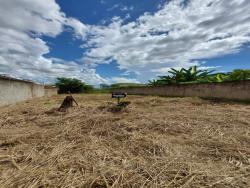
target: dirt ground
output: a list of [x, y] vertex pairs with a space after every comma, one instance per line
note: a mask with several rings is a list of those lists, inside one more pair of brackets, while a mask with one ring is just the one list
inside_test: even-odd
[[250, 187], [250, 105], [236, 102], [222, 102], [192, 98], [172, 98], [136, 96], [130, 96], [126, 99], [132, 103], [126, 109], [119, 112], [111, 111], [113, 100], [106, 94], [92, 94], [87, 95], [75, 95], [80, 107], [75, 107], [67, 112], [60, 112], [56, 111], [65, 96], [57, 96], [47, 99], [38, 99], [0, 108], [0, 187], [94, 187], [98, 188], [119, 187], [160, 187]]

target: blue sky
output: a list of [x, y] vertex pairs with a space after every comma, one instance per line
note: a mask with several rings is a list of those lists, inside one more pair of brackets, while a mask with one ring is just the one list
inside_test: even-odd
[[96, 86], [102, 83], [131, 82], [145, 83], [150, 79], [166, 74], [170, 67], [180, 68], [197, 65], [202, 68], [215, 69], [221, 72], [240, 68], [249, 69], [250, 49], [250, 2], [246, 0], [203, 0], [149, 0], [145, 1], [139, 0], [43, 0], [32, 1], [13, 0], [0, 2], [0, 42], [5, 45], [0, 50], [0, 73], [46, 83], [53, 83], [57, 77], [61, 76], [78, 78], [88, 83]]

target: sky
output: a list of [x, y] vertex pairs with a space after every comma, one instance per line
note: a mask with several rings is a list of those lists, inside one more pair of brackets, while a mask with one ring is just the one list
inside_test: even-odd
[[250, 69], [250, 0], [123, 0], [12, 0], [0, 0], [0, 74], [6, 74], [14, 77], [28, 79], [42, 83], [54, 83], [57, 77], [66, 77], [77, 78], [91, 85], [108, 84], [124, 82], [143, 83], [160, 75], [166, 75], [170, 68], [185, 68], [196, 65], [203, 69], [211, 69], [221, 72], [227, 72], [236, 69]]

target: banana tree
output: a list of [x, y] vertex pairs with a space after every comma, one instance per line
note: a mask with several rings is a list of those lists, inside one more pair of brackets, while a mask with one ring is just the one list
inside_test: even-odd
[[167, 71], [171, 74], [173, 75], [171, 77], [170, 75], [172, 82], [173, 82], [177, 83], [185, 81], [185, 75], [184, 71], [185, 69], [183, 68], [179, 70], [172, 68], [171, 67], [171, 71]]
[[154, 80], [149, 80], [148, 83], [149, 86], [156, 86], [163, 85], [163, 83], [160, 83], [159, 80], [158, 80], [152, 79]]
[[203, 81], [208, 80], [208, 76], [209, 78], [212, 71], [213, 72], [213, 70], [211, 71], [205, 70], [198, 70], [196, 65], [187, 69], [182, 68], [179, 70], [173, 68], [172, 67], [170, 71], [168, 71], [169, 75], [165, 76], [161, 76], [157, 77], [160, 79], [149, 81], [149, 85], [165, 85], [173, 83], [189, 82], [198, 81]]
[[152, 79], [154, 80], [149, 80], [149, 84], [147, 85], [153, 86], [157, 86], [166, 85], [171, 83], [171, 78], [168, 76], [161, 76], [157, 77], [160, 78], [158, 80]]
[[203, 70], [199, 70], [198, 71], [197, 66], [192, 66], [194, 67], [190, 67], [189, 69], [183, 69], [185, 80], [185, 82], [193, 81], [197, 81], [206, 77], [211, 73], [214, 71], [212, 70], [213, 71]]
[[233, 81], [246, 80], [250, 80], [250, 69], [242, 70], [244, 69], [237, 69], [233, 71], [234, 72], [229, 73], [229, 80]]

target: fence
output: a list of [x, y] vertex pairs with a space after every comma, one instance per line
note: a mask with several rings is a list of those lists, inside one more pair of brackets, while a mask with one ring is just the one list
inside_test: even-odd
[[32, 82], [28, 81], [22, 80], [6, 77], [0, 77], [0, 106], [12, 104], [34, 98], [46, 96], [51, 96], [57, 94], [56, 90], [55, 88], [51, 88], [45, 89], [44, 85], [36, 84]]

